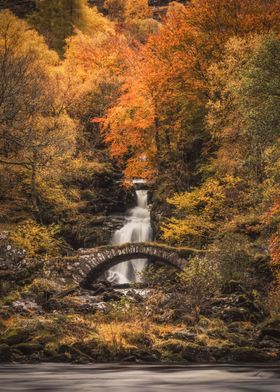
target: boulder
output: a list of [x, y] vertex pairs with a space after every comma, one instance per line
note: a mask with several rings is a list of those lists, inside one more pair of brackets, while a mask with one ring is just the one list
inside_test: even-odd
[[267, 338], [272, 339], [280, 343], [280, 318], [278, 319], [270, 320], [265, 323], [262, 327], [259, 333], [259, 340], [263, 340], [264, 338], [269, 339]]
[[25, 299], [27, 300], [16, 301], [12, 302], [12, 308], [15, 313], [25, 314], [29, 314], [31, 312], [40, 312], [42, 311], [42, 307], [32, 300]]
[[235, 347], [227, 346], [221, 347], [214, 347], [210, 348], [211, 353], [215, 358], [218, 363], [227, 363], [248, 362], [252, 363], [257, 362], [265, 362], [271, 359], [269, 355], [264, 351], [260, 349], [253, 347], [243, 347], [233, 346]]
[[42, 350], [43, 348], [42, 344], [29, 342], [27, 343], [21, 343], [13, 346], [13, 347], [21, 352], [25, 355], [30, 355], [38, 352]]
[[246, 309], [242, 307], [229, 306], [227, 307], [221, 311], [220, 318], [224, 321], [228, 322], [241, 321], [250, 320], [251, 316], [247, 309]]
[[5, 344], [1, 343], [3, 344], [0, 344], [0, 362], [7, 362], [11, 360], [11, 356], [12, 354], [11, 349], [9, 345], [4, 343]]
[[211, 352], [207, 347], [203, 347], [197, 344], [191, 343], [184, 348], [184, 349], [182, 353], [182, 357], [186, 360], [190, 362], [199, 363], [211, 363], [215, 362], [215, 359], [211, 353]]
[[258, 362], [265, 362], [271, 359], [270, 358], [264, 351], [253, 347], [235, 347], [230, 350], [230, 356], [231, 362], [253, 362], [251, 363]]
[[176, 339], [181, 339], [179, 340], [194, 342], [196, 338], [196, 334], [191, 332], [187, 330], [185, 331], [177, 331], [172, 334], [172, 338], [173, 337]]
[[18, 328], [19, 329], [14, 329], [0, 337], [0, 343], [2, 343], [6, 344], [10, 346], [13, 346], [20, 343], [26, 342], [30, 337], [30, 332], [24, 329]]

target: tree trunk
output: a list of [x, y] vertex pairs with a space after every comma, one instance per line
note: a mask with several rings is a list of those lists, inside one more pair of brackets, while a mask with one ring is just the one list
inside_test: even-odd
[[34, 163], [32, 164], [31, 173], [31, 197], [34, 214], [38, 220], [42, 223], [42, 219], [40, 210], [38, 202], [37, 192], [36, 181], [37, 170], [36, 169], [36, 164]]

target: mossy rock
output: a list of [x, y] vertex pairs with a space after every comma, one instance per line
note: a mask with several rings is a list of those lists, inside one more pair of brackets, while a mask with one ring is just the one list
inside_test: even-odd
[[30, 355], [38, 352], [42, 350], [43, 348], [43, 346], [42, 345], [38, 343], [34, 343], [30, 342], [31, 343], [21, 343], [14, 346], [13, 347], [21, 352], [25, 355]]
[[14, 346], [14, 345], [26, 342], [30, 337], [30, 331], [29, 331], [25, 329], [14, 329], [12, 330], [0, 338], [0, 343], [4, 343], [10, 346]]
[[97, 337], [90, 340], [91, 341], [83, 342], [77, 342], [72, 345], [72, 347], [76, 349], [83, 354], [89, 357], [93, 360], [104, 362], [102, 361], [108, 361], [112, 359], [112, 355], [110, 349], [106, 343], [102, 341], [96, 336]]
[[228, 333], [226, 336], [227, 340], [228, 340], [236, 345], [241, 347], [245, 347], [248, 346], [248, 342], [250, 345], [249, 338], [247, 337], [241, 336], [240, 334], [236, 333]]
[[227, 339], [228, 334], [226, 330], [223, 327], [222, 329], [217, 327], [215, 328], [211, 328], [211, 329], [207, 331], [207, 335], [212, 338], [219, 339]]
[[0, 362], [7, 362], [11, 360], [11, 356], [12, 354], [10, 346], [7, 344], [0, 344]]
[[211, 355], [211, 351], [206, 347], [201, 347], [200, 345], [193, 343], [189, 343], [184, 349], [182, 354], [183, 358], [190, 362], [201, 363], [210, 363], [215, 362], [215, 358]]
[[158, 351], [162, 353], [163, 352], [167, 352], [175, 354], [180, 354], [183, 352], [186, 347], [186, 343], [180, 340], [176, 339], [167, 339], [169, 340], [162, 341], [154, 345], [153, 348]]
[[215, 347], [210, 347], [210, 350], [211, 354], [215, 359], [218, 363], [227, 362], [230, 355], [230, 346], [225, 344], [226, 345]]
[[235, 347], [230, 350], [230, 355], [233, 361], [236, 362], [264, 362], [269, 360], [270, 358], [267, 354], [260, 350], [256, 348], [252, 347]]
[[175, 339], [169, 339], [158, 344], [153, 347], [159, 351], [164, 359], [168, 359], [174, 361], [182, 361], [182, 360], [191, 362], [200, 363], [208, 363], [215, 362], [215, 358], [211, 354], [207, 347], [202, 347], [201, 345], [190, 342], [187, 342]]
[[250, 362], [254, 363], [255, 362], [265, 362], [271, 359], [265, 352], [254, 347], [241, 347], [235, 346], [236, 347], [227, 346], [229, 347], [223, 346], [225, 347], [212, 347], [211, 349], [212, 355], [216, 358], [217, 362], [222, 363]]
[[152, 351], [136, 348], [130, 348], [129, 351], [130, 356], [121, 360], [125, 361], [129, 360], [127, 361], [140, 362], [138, 361], [147, 362], [154, 362], [159, 360], [160, 356], [160, 354], [156, 351], [150, 350]]
[[170, 334], [171, 336], [169, 337], [172, 337], [176, 339], [188, 342], [194, 342], [196, 338], [196, 334], [191, 332], [187, 330], [185, 331], [177, 331], [172, 334]]
[[259, 339], [261, 340], [265, 338], [273, 339], [280, 342], [280, 318], [274, 318], [276, 319], [271, 319], [267, 321], [262, 325], [259, 335]]
[[70, 357], [68, 358], [77, 363], [93, 362], [93, 358], [91, 356], [80, 349], [77, 344], [75, 345], [68, 345], [64, 344], [59, 347], [58, 352], [59, 354], [63, 354]]
[[51, 348], [44, 348], [43, 353], [45, 357], [46, 358], [50, 361], [55, 361], [57, 360], [59, 355], [57, 351], [55, 349]]
[[152, 344], [152, 342], [148, 335], [143, 332], [136, 332], [130, 331], [132, 332], [126, 332], [122, 334], [122, 335], [128, 343], [134, 345], [139, 346], [150, 347]]
[[246, 309], [242, 307], [229, 307], [225, 309], [224, 309], [221, 314], [221, 318], [222, 320], [227, 322], [242, 321], [250, 320], [251, 318], [250, 312]]
[[34, 337], [33, 341], [35, 344], [35, 342], [40, 344], [44, 346], [50, 343], [55, 343], [56, 338], [55, 337], [54, 335], [49, 333], [49, 332], [42, 331], [38, 331]]
[[249, 332], [253, 331], [255, 327], [254, 324], [248, 321], [244, 322], [236, 321], [231, 323], [227, 325], [229, 332], [235, 333], [239, 333], [246, 334]]

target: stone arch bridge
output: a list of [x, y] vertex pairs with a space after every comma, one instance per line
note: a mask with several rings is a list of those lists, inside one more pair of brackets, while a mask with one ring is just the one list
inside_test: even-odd
[[134, 259], [147, 258], [150, 262], [159, 261], [163, 263], [174, 267], [178, 269], [182, 269], [186, 266], [188, 258], [193, 254], [201, 251], [189, 248], [175, 248], [160, 244], [150, 243], [129, 243], [117, 246], [105, 246], [89, 249], [80, 249], [78, 252], [78, 257], [73, 261], [68, 263], [68, 270], [72, 270], [74, 280], [83, 287], [87, 287], [94, 281], [98, 279], [104, 272], [118, 263]]

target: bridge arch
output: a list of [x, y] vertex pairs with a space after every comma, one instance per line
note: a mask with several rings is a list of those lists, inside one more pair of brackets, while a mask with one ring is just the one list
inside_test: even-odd
[[76, 280], [82, 287], [86, 287], [96, 280], [107, 270], [117, 264], [126, 261], [134, 259], [148, 258], [151, 261], [159, 261], [176, 268], [180, 270], [184, 268], [187, 262], [187, 258], [193, 253], [191, 249], [185, 249], [183, 257], [175, 248], [157, 244], [149, 244], [141, 243], [137, 244], [133, 243], [126, 244], [117, 246], [107, 246], [90, 249], [79, 249], [79, 263], [76, 263], [75, 274]]

